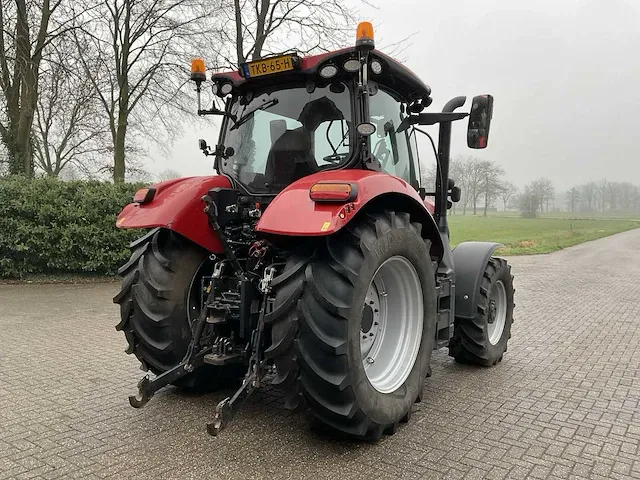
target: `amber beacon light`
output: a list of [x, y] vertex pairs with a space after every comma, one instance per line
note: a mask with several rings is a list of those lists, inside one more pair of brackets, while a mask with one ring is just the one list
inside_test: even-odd
[[196, 58], [192, 60], [191, 67], [191, 81], [199, 81], [201, 82], [206, 80], [206, 72], [204, 60], [200, 58]]
[[360, 48], [367, 49], [373, 49], [375, 46], [373, 25], [369, 22], [362, 22], [357, 26], [356, 41], [356, 46]]

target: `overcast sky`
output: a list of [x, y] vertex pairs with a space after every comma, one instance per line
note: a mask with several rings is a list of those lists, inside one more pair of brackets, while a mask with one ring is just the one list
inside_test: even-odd
[[[559, 190], [604, 177], [612, 181], [631, 181], [640, 185], [639, 125], [640, 109], [640, 0], [382, 0], [377, 0], [378, 10], [362, 10], [362, 15], [374, 21], [378, 46], [395, 42], [414, 32], [410, 47], [401, 54], [407, 65], [432, 87], [434, 100], [430, 111], [439, 110], [452, 96], [468, 95], [467, 110], [475, 94], [490, 93], [496, 98], [489, 149], [476, 151], [466, 148], [465, 135], [466, 122], [454, 125], [453, 155], [474, 155], [497, 162], [504, 167], [510, 180], [520, 186], [543, 175], [552, 179]], [[154, 174], [171, 167], [184, 175], [206, 175], [212, 172], [211, 157], [205, 158], [198, 149], [197, 139], [202, 137], [215, 144], [218, 130], [213, 127], [189, 130], [173, 147], [170, 157], [157, 156], [148, 167]], [[433, 156], [424, 147], [421, 151], [423, 160], [430, 163]]]

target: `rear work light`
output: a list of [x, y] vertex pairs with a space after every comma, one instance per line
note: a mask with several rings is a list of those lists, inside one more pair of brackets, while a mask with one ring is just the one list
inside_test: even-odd
[[316, 202], [349, 202], [355, 200], [357, 196], [357, 186], [351, 183], [333, 182], [321, 182], [313, 185], [310, 190], [310, 199]]
[[153, 198], [156, 192], [155, 188], [149, 187], [143, 188], [138, 190], [135, 194], [133, 200], [134, 203], [143, 204], [150, 202]]

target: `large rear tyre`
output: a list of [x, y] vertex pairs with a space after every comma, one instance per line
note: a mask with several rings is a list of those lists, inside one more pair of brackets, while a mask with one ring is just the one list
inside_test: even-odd
[[513, 277], [511, 273], [511, 268], [505, 259], [491, 258], [487, 264], [477, 296], [478, 302], [476, 315], [473, 319], [461, 318], [455, 318], [454, 333], [450, 343], [450, 354], [458, 363], [492, 366], [501, 361], [506, 350], [508, 341], [511, 336], [511, 328], [513, 321], [514, 297]]
[[430, 254], [430, 243], [421, 237], [421, 224], [410, 222], [410, 214], [388, 212], [366, 216], [325, 241], [312, 255], [301, 255], [291, 259], [276, 286], [276, 300], [272, 323], [272, 346], [267, 352], [274, 360], [278, 372], [274, 382], [284, 389], [289, 409], [303, 403], [320, 423], [359, 439], [378, 440], [384, 432], [394, 434], [400, 421], [408, 421], [413, 404], [419, 399], [429, 369], [436, 329], [436, 300], [435, 269]]
[[[141, 369], [158, 375], [177, 365], [184, 357], [191, 339], [191, 323], [199, 316], [201, 301], [201, 277], [212, 272], [212, 263], [208, 258], [208, 252], [181, 236], [167, 229], [155, 229], [131, 244], [132, 254], [129, 261], [119, 269], [119, 273], [123, 278], [120, 292], [114, 298], [114, 302], [120, 305], [121, 321], [115, 328], [124, 333], [128, 346], [125, 352], [136, 356], [141, 363]], [[205, 365], [179, 380], [174, 384], [186, 389], [210, 391], [222, 386], [231, 380], [242, 376], [244, 369], [237, 366], [223, 368]]]

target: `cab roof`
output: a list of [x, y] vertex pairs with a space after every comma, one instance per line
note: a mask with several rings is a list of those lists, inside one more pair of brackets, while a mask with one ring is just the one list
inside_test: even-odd
[[[234, 87], [241, 91], [259, 86], [263, 86], [297, 80], [305, 76], [313, 76], [319, 78], [319, 70], [327, 64], [333, 64], [343, 73], [342, 64], [352, 58], [358, 58], [356, 47], [351, 47], [312, 56], [299, 57], [299, 65], [296, 70], [251, 78], [245, 78], [238, 70], [212, 74], [212, 80], [221, 83], [232, 83]], [[384, 68], [379, 76], [370, 72], [369, 79], [391, 88], [409, 101], [429, 97], [432, 89], [426, 84], [413, 72], [401, 63], [377, 50], [372, 50], [369, 61], [377, 58]], [[264, 60], [272, 57], [267, 57], [260, 60]], [[297, 55], [293, 53], [288, 55]]]

